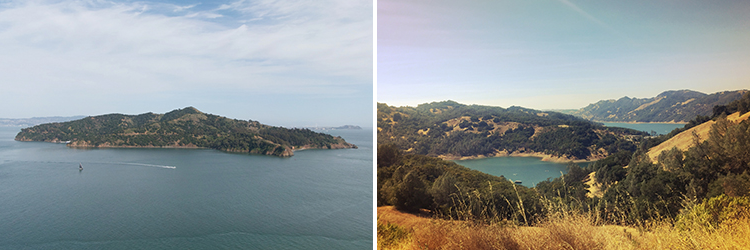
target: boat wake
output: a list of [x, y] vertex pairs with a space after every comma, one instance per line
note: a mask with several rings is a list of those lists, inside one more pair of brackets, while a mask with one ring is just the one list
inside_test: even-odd
[[117, 164], [130, 165], [141, 166], [154, 167], [170, 169], [176, 169], [176, 167], [175, 166], [159, 165], [150, 164], [138, 163], [129, 163], [117, 162], [113, 164]]
[[[161, 165], [151, 164], [140, 163], [122, 162], [88, 162], [84, 161], [80, 162], [76, 161], [77, 162], [57, 161], [19, 161], [22, 162], [33, 162], [42, 163], [61, 164], [66, 165], [71, 164], [73, 165], [77, 163], [86, 166], [86, 165], [91, 166], [111, 164], [112, 165], [127, 165], [138, 166], [153, 167], [169, 169], [176, 169], [176, 166]], [[11, 161], [7, 160], [3, 160], [0, 164], [4, 164]]]

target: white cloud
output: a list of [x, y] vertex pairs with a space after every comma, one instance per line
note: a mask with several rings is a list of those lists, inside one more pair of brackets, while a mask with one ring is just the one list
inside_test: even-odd
[[192, 4], [194, 5], [182, 6], [175, 6], [174, 8], [174, 12], [179, 12], [187, 10], [192, 8], [196, 6], [198, 4]]
[[[372, 1], [258, 1], [237, 1], [210, 11], [193, 11], [195, 5], [183, 6], [143, 3], [120, 3], [105, 1], [37, 1], [33, 2], [11, 2], [0, 6], [0, 67], [5, 69], [0, 79], [6, 89], [0, 98], [10, 98], [9, 94], [43, 90], [55, 95], [77, 96], [92, 93], [144, 94], [211, 87], [225, 90], [309, 93], [329, 93], [353, 84], [372, 84]], [[233, 19], [246, 21], [232, 24]], [[214, 22], [210, 19], [227, 19]]]

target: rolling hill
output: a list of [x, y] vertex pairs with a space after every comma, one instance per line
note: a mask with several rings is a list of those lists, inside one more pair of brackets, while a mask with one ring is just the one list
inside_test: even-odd
[[440, 157], [444, 159], [459, 159], [465, 157], [501, 156], [511, 155], [543, 157], [547, 160], [560, 161], [583, 160], [594, 160], [602, 158], [621, 149], [635, 150], [633, 141], [646, 133], [622, 128], [606, 127], [574, 116], [553, 112], [547, 112], [519, 107], [502, 108], [498, 107], [462, 104], [452, 101], [425, 103], [414, 107], [392, 107], [380, 102], [377, 109], [378, 144], [394, 144], [405, 152]]
[[[711, 130], [716, 121], [710, 120], [701, 124], [681, 132], [656, 146], [649, 149], [647, 153], [649, 157], [653, 162], [657, 162], [658, 156], [664, 151], [676, 148], [681, 151], [686, 151], [697, 143], [705, 141], [710, 135]], [[737, 124], [750, 118], [750, 113], [745, 113], [741, 116], [739, 111], [732, 114], [725, 118], [733, 124]]]

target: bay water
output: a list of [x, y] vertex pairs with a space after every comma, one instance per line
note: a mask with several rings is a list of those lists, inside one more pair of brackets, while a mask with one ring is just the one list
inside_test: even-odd
[[[522, 181], [522, 185], [529, 187], [534, 187], [538, 183], [545, 180], [560, 177], [562, 174], [567, 173], [568, 163], [545, 162], [536, 157], [493, 157], [488, 158], [465, 160], [459, 160], [453, 161], [463, 166], [496, 176], [502, 176], [510, 180], [516, 181], [517, 180]], [[613, 127], [623, 127], [648, 132], [654, 131], [658, 134], [667, 134], [673, 130], [684, 126], [684, 124], [670, 123], [602, 123], [606, 126]], [[583, 168], [589, 163], [576, 163]]]
[[619, 127], [628, 128], [649, 133], [653, 131], [661, 135], [667, 134], [673, 130], [677, 128], [681, 128], [685, 126], [685, 124], [677, 123], [620, 123], [604, 122], [603, 125], [610, 127]]
[[[539, 157], [491, 157], [487, 158], [464, 160], [455, 160], [456, 163], [465, 167], [492, 175], [497, 176], [502, 176], [512, 181], [521, 181], [523, 186], [531, 187], [535, 187], [537, 183], [541, 182], [548, 179], [552, 180], [568, 172], [568, 163], [562, 163], [542, 161]], [[575, 163], [582, 167], [586, 166], [589, 163]]]
[[[73, 149], [61, 144], [37, 142], [19, 142], [12, 140], [20, 128], [0, 127], [0, 249], [371, 249], [373, 241], [372, 165], [372, 129], [327, 131], [357, 145], [360, 149], [318, 150], [303, 150], [288, 158], [228, 153], [210, 149]], [[85, 168], [79, 172], [79, 163]]]

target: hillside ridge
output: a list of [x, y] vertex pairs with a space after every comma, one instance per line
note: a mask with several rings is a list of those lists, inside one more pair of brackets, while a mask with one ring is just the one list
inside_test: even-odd
[[515, 106], [507, 108], [477, 105], [466, 105], [451, 101], [423, 103], [415, 107], [392, 107], [380, 102], [377, 109], [378, 144], [395, 144], [405, 152], [439, 157], [443, 159], [460, 159], [505, 156], [529, 156], [540, 157], [546, 160], [563, 162], [574, 161], [589, 161], [603, 158], [611, 153], [624, 148], [633, 151], [635, 147], [632, 140], [646, 133], [623, 128], [607, 127], [581, 118], [556, 112], [542, 111]]
[[570, 114], [590, 120], [600, 122], [660, 122], [683, 123], [687, 122], [693, 119], [697, 116], [710, 116], [713, 112], [713, 107], [724, 105], [741, 98], [749, 90], [722, 91], [711, 94], [707, 94], [691, 90], [670, 90], [661, 93], [654, 97], [648, 98], [631, 98], [626, 96], [619, 99], [602, 100], [570, 113]]
[[[712, 128], [717, 122], [712, 119], [701, 124], [679, 133], [673, 137], [649, 149], [650, 150], [646, 153], [653, 163], [658, 163], [658, 157], [662, 152], [676, 148], [681, 151], [685, 151], [694, 146], [696, 142], [700, 143], [707, 139]], [[750, 118], [750, 112], [740, 115], [740, 112], [735, 112], [725, 118], [733, 124], [737, 124]]]

